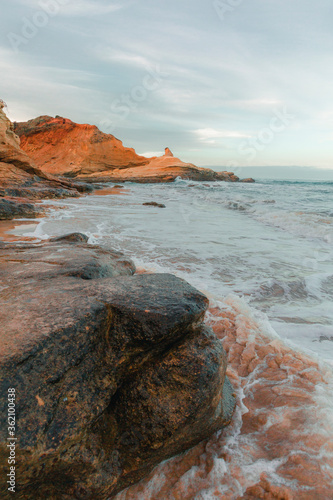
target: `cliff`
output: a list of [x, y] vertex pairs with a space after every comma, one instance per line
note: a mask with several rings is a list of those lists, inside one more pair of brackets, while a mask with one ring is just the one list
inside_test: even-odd
[[79, 192], [88, 191], [92, 190], [90, 186], [59, 179], [48, 174], [40, 169], [29, 155], [21, 149], [19, 137], [15, 134], [13, 125], [4, 112], [4, 103], [0, 99], [0, 219], [10, 219], [20, 217], [34, 217], [41, 213], [41, 209], [33, 204], [30, 200], [39, 200], [43, 198], [60, 198], [70, 196], [79, 196]]
[[232, 172], [222, 172], [218, 173], [210, 169], [200, 168], [190, 163], [186, 163], [174, 157], [168, 147], [164, 156], [148, 158], [137, 155], [134, 149], [124, 147], [123, 143], [112, 135], [101, 132], [96, 126], [75, 123], [68, 119], [60, 117], [42, 116], [27, 122], [15, 123], [15, 132], [21, 137], [21, 147], [33, 159], [40, 169], [47, 173], [94, 182], [106, 181], [113, 182], [133, 181], [138, 182], [170, 182], [179, 177], [201, 181], [223, 180], [233, 182], [240, 180]]

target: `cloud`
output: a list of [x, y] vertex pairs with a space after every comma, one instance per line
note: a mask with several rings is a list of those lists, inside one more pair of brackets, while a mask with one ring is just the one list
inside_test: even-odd
[[242, 138], [247, 138], [251, 136], [237, 131], [220, 130], [216, 130], [212, 128], [206, 128], [204, 129], [198, 129], [193, 131], [198, 137], [201, 142], [208, 144], [215, 144], [216, 140], [214, 139], [219, 139], [223, 138], [224, 139], [229, 138], [227, 139], [233, 138], [237, 139]]
[[148, 158], [155, 157], [159, 157], [164, 155], [164, 150], [163, 152], [159, 151], [149, 151], [151, 152], [140, 153], [136, 153], [140, 156], [143, 156]]
[[[221, 22], [213, 8], [201, 0], [158, 2], [151, 0], [18, 0], [2, 3], [0, 29], [3, 35], [0, 41], [0, 96], [7, 101], [12, 119], [29, 119], [41, 114], [60, 114], [79, 122], [90, 122], [97, 125], [107, 120], [115, 121], [116, 135], [130, 146], [149, 155], [156, 154], [167, 144], [182, 158], [189, 154], [188, 161], [204, 165], [225, 165], [228, 159], [242, 164], [243, 158], [238, 153], [239, 142], [251, 136], [255, 139], [261, 131], [269, 125], [275, 111], [284, 107], [297, 119], [256, 158], [263, 164], [274, 162], [317, 165], [332, 164], [332, 150], [330, 140], [332, 131], [333, 73], [332, 57], [333, 31], [332, 0], [322, 0], [315, 5], [312, 0], [279, 0], [242, 2]], [[39, 27], [34, 36], [28, 36], [16, 52], [11, 49], [8, 33], [22, 34], [25, 18], [32, 21], [35, 13], [41, 9], [41, 2], [58, 2], [60, 6], [57, 15], [50, 16], [47, 25]], [[139, 101], [132, 98], [137, 88], [143, 86], [149, 68], [160, 68], [163, 75], [156, 90], [147, 91]]]
[[134, 53], [126, 52], [120, 50], [116, 50], [103, 47], [103, 50], [98, 50], [96, 55], [102, 60], [136, 67], [143, 68], [149, 68], [151, 65], [151, 61], [145, 57]]
[[[89, 0], [54, 0], [59, 6], [59, 11], [57, 15], [75, 17], [81, 17], [105, 15], [122, 9], [126, 6], [116, 3], [107, 2], [107, 3]], [[49, 0], [19, 0], [20, 3], [25, 6], [35, 10], [46, 10], [49, 3]]]

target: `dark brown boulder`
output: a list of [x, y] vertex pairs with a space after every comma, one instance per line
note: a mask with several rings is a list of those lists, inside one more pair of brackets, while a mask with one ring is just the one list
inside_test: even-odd
[[159, 274], [133, 275], [134, 265], [119, 253], [89, 245], [78, 234], [36, 245], [0, 245], [0, 458], [2, 466], [0, 477], [0, 496], [5, 499], [13, 498], [7, 489], [7, 445], [6, 405], [8, 388], [15, 388], [17, 399], [17, 490], [15, 496], [19, 499], [107, 499], [126, 486], [140, 479], [162, 460], [183, 451], [229, 423], [235, 403], [229, 383], [225, 377], [226, 359], [220, 341], [202, 324], [209, 300], [184, 281], [171, 275]]
[[34, 205], [27, 200], [21, 199], [13, 199], [4, 197], [0, 199], [0, 220], [9, 220], [19, 218], [34, 218], [39, 216], [44, 212], [42, 208]]
[[52, 238], [50, 238], [49, 242], [61, 242], [76, 243], [80, 242], [87, 243], [89, 239], [85, 234], [81, 233], [71, 233], [69, 234]]
[[151, 206], [161, 208], [165, 208], [167, 207], [163, 204], [162, 204], [155, 202], [147, 202], [143, 203], [143, 206]]

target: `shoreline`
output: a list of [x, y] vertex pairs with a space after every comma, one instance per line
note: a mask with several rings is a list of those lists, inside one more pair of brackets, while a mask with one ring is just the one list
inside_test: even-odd
[[[299, 500], [312, 500], [316, 494], [318, 498], [329, 499], [328, 478], [323, 471], [326, 462], [333, 470], [333, 460], [329, 457], [333, 451], [312, 420], [319, 408], [316, 392], [319, 383], [323, 388], [328, 385], [319, 366], [313, 359], [288, 347], [282, 339], [273, 339], [263, 335], [249, 311], [244, 311], [240, 305], [228, 302], [218, 307], [211, 306], [205, 321], [221, 341], [228, 355], [228, 375], [238, 396], [236, 414], [233, 422], [222, 437], [218, 433], [165, 463], [159, 465], [143, 479], [117, 495], [116, 500], [136, 500], [140, 494], [151, 500], [158, 500], [169, 495], [181, 496], [185, 500], [190, 500], [194, 495], [212, 488], [224, 498], [253, 500], [269, 494], [271, 499], [277, 496], [286, 499], [293, 499], [296, 493]], [[18, 227], [33, 224], [32, 220], [18, 221], [7, 221]], [[262, 468], [259, 472], [249, 474], [247, 467], [257, 463]], [[110, 188], [98, 195], [122, 194]], [[144, 275], [152, 273], [140, 267], [135, 274]], [[215, 463], [223, 463], [224, 474], [218, 469], [214, 470]], [[236, 496], [240, 484], [246, 496]], [[186, 487], [188, 474], [191, 478], [190, 490]], [[237, 447], [232, 448], [228, 443], [234, 442], [236, 436]], [[299, 487], [296, 491], [293, 487], [293, 482], [298, 482]], [[325, 464], [322, 455], [324, 449], [327, 456]], [[157, 488], [151, 493], [152, 482]], [[62, 207], [50, 207], [58, 211]], [[291, 372], [293, 381], [288, 380]], [[210, 465], [207, 472], [207, 460]], [[308, 453], [312, 458], [305, 458]]]
[[12, 242], [27, 241], [35, 241], [35, 238], [32, 238], [24, 236], [20, 236], [20, 232], [24, 232], [24, 228], [30, 227], [37, 228], [40, 222], [34, 222], [33, 223], [34, 219], [26, 220], [13, 219], [8, 221], [9, 220], [0, 221], [0, 241], [14, 243]]
[[[47, 218], [48, 211], [53, 210], [59, 211], [63, 208], [58, 206], [47, 205], [46, 209], [46, 213], [42, 213], [38, 217], [26, 219], [23, 217], [19, 219], [0, 220], [0, 241], [14, 243], [12, 242], [26, 241], [35, 242], [39, 241], [38, 238], [20, 236], [21, 228], [23, 233], [24, 226], [31, 226], [37, 228], [41, 221], [39, 219]], [[130, 189], [120, 186], [112, 186], [110, 187], [97, 188], [91, 192], [83, 193], [80, 198], [97, 195], [95, 196], [104, 196], [113, 195], [126, 196], [130, 191]], [[43, 207], [43, 201], [49, 201], [46, 199], [34, 204], [39, 207]]]

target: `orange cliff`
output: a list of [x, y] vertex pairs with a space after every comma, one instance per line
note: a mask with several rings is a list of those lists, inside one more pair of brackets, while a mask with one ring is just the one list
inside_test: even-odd
[[77, 124], [68, 119], [59, 117], [42, 116], [27, 122], [15, 123], [15, 132], [20, 136], [22, 149], [35, 161], [39, 168], [48, 173], [93, 182], [122, 182], [126, 181], [143, 182], [172, 182], [178, 177], [201, 181], [212, 181], [219, 180], [235, 182], [240, 179], [231, 172], [216, 172], [210, 169], [200, 168], [190, 163], [186, 163], [174, 157], [169, 148], [166, 148], [164, 156], [148, 158], [138, 155], [133, 148], [124, 147], [123, 143], [112, 135], [101, 132], [96, 126], [85, 124]]
[[43, 198], [56, 198], [70, 196], [79, 196], [79, 191], [91, 191], [91, 186], [87, 187], [54, 177], [41, 170], [27, 153], [20, 148], [20, 140], [14, 131], [14, 126], [4, 112], [5, 104], [0, 98], [0, 220], [27, 217], [35, 217], [42, 211], [37, 207], [28, 201], [31, 200], [39, 200]]

